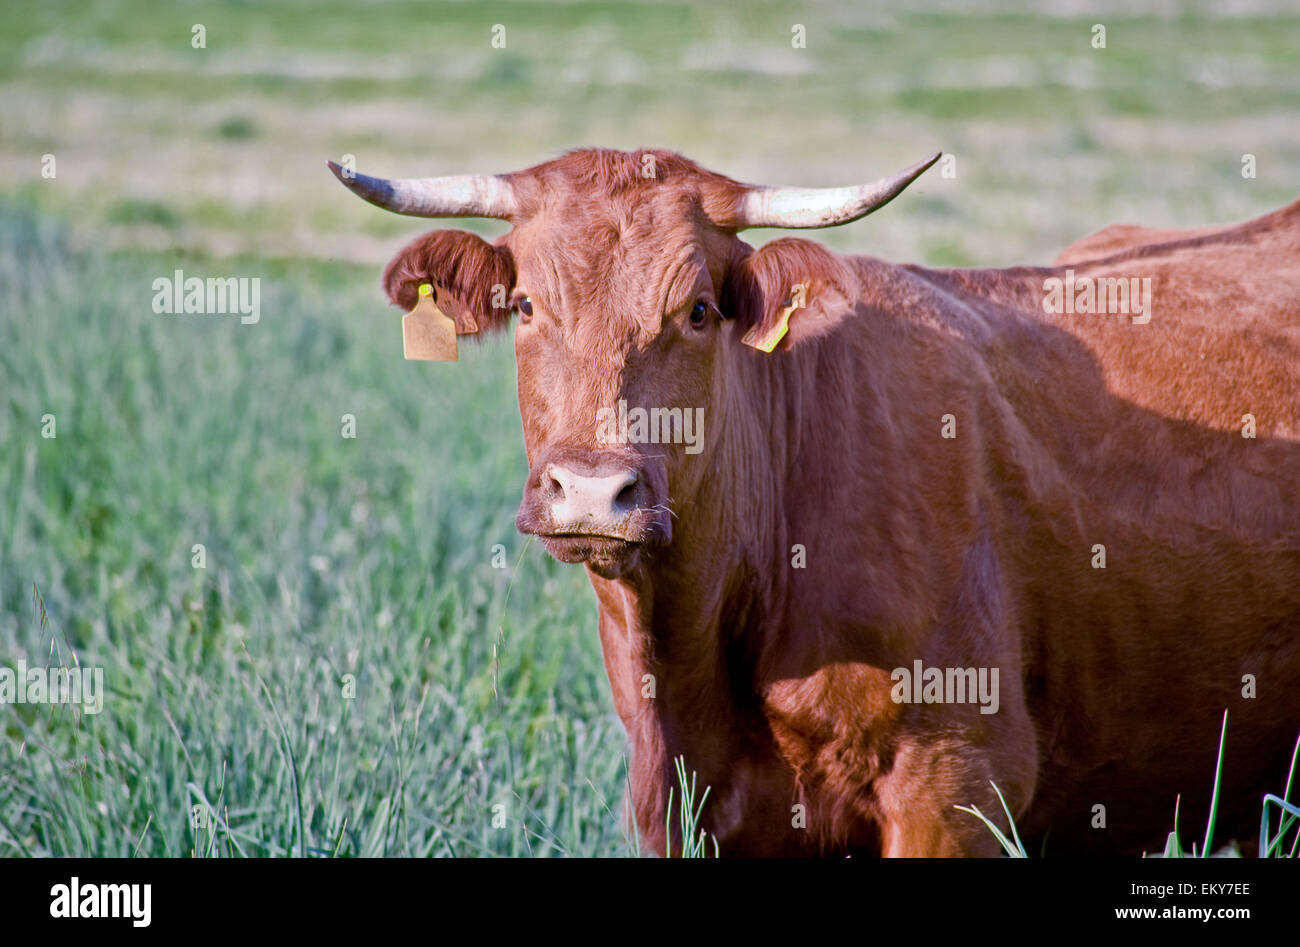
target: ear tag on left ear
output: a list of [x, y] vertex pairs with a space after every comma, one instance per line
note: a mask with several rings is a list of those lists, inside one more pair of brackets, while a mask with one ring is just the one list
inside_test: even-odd
[[431, 284], [426, 283], [419, 286], [419, 295], [415, 308], [402, 319], [404, 359], [411, 360], [458, 361], [457, 329], [455, 321], [441, 311], [435, 303]]
[[777, 345], [788, 332], [790, 318], [795, 310], [800, 306], [797, 298], [791, 301], [790, 305], [782, 309], [776, 322], [765, 332], [760, 332], [761, 326], [756, 324], [745, 335], [741, 341], [745, 344], [765, 353], [771, 353]]

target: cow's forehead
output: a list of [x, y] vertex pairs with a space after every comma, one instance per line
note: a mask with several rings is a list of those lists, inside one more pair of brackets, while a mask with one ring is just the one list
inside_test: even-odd
[[709, 257], [719, 253], [721, 234], [699, 213], [697, 200], [677, 189], [672, 193], [617, 196], [568, 194], [528, 220], [519, 223], [509, 237], [523, 291], [534, 294], [558, 315], [575, 314], [588, 307], [612, 307], [643, 319], [650, 309], [662, 309], [669, 292], [682, 292], [679, 278], [684, 270], [709, 266]]
[[699, 198], [681, 187], [664, 187], [614, 194], [592, 193], [569, 189], [555, 195], [539, 210], [517, 224], [516, 231], [530, 247], [559, 248], [571, 256], [607, 257], [614, 253], [619, 259], [633, 257], [651, 260], [685, 241], [695, 238], [710, 225], [699, 210]]

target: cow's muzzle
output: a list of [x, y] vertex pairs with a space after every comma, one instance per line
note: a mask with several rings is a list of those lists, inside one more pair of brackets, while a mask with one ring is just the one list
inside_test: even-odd
[[638, 565], [645, 549], [664, 545], [672, 538], [661, 466], [642, 464], [634, 454], [572, 450], [547, 451], [531, 469], [516, 523], [521, 532], [537, 535], [554, 558], [567, 563], [583, 563], [603, 577], [614, 579]]

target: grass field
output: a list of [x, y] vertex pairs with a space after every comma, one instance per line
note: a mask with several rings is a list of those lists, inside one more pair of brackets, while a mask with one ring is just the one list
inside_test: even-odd
[[[524, 461], [509, 339], [464, 348], [457, 366], [402, 362], [397, 324], [378, 293], [378, 265], [427, 224], [379, 212], [342, 191], [323, 162], [351, 152], [362, 171], [407, 176], [522, 167], [579, 144], [670, 146], [738, 179], [816, 185], [879, 176], [940, 148], [957, 155], [955, 179], [932, 172], [876, 218], [821, 235], [830, 247], [946, 266], [1046, 262], [1067, 242], [1114, 221], [1177, 227], [1246, 218], [1293, 200], [1299, 191], [1300, 13], [1291, 5], [1058, 4], [1041, 14], [933, 1], [872, 10], [843, 6], [625, 4], [215, 3], [165, 5], [125, 2], [25, 5], [0, 34], [0, 662], [104, 667], [107, 703], [96, 716], [38, 704], [0, 707], [0, 855], [625, 855], [637, 851], [618, 820], [625, 765], [595, 632], [595, 601], [581, 569], [559, 566], [514, 531]], [[261, 278], [261, 317], [155, 314], [151, 282], [180, 268], [193, 275]], [[807, 26], [807, 49], [791, 48], [793, 23]], [[1095, 22], [1107, 25], [1107, 49], [1090, 46]], [[192, 24], [205, 24], [207, 48], [191, 48]], [[1241, 177], [1242, 154], [1255, 155], [1258, 177]], [[490, 46], [496, 23], [507, 27], [506, 49]], [[44, 155], [55, 155], [57, 176], [41, 177]], [[460, 224], [495, 236], [504, 224]], [[195, 805], [216, 813], [196, 826]]]
[[[5, 384], [0, 653], [4, 659], [104, 666], [108, 695], [103, 713], [78, 717], [64, 708], [6, 707], [0, 754], [0, 851], [63, 854], [285, 853], [299, 849], [353, 854], [616, 853], [627, 850], [614, 817], [621, 781], [621, 732], [609, 709], [588, 587], [580, 570], [560, 568], [513, 530], [518, 474], [524, 463], [505, 342], [435, 377], [428, 366], [393, 362], [395, 339], [356, 315], [373, 307], [372, 273], [350, 267], [299, 262], [265, 268], [267, 315], [255, 326], [241, 326], [236, 316], [159, 317], [148, 306], [152, 276], [177, 260], [69, 252], [59, 227], [10, 208], [0, 218], [6, 310], [31, 314], [0, 329]], [[205, 799], [222, 817], [219, 837], [191, 830], [188, 813]], [[497, 804], [506, 805], [509, 831], [490, 827]], [[40, 437], [40, 417], [55, 416], [55, 438]], [[341, 437], [343, 414], [356, 417], [356, 438]], [[509, 568], [493, 568], [493, 545], [503, 545]], [[196, 542], [205, 546], [206, 569], [192, 568]], [[355, 675], [355, 699], [341, 696], [348, 673]]]

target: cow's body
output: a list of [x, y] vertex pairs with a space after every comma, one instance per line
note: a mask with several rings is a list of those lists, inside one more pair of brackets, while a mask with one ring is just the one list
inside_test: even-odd
[[[1250, 836], [1264, 791], [1281, 791], [1300, 722], [1300, 202], [1257, 221], [1144, 247], [1133, 233], [1086, 241], [1063, 258], [1079, 277], [1151, 278], [1151, 317], [1044, 314], [1045, 279], [1065, 276], [1065, 267], [959, 272], [834, 256], [805, 241], [776, 241], [755, 252], [695, 235], [726, 321], [690, 388], [656, 360], [687, 345], [666, 320], [660, 334], [601, 343], [592, 322], [548, 321], [517, 336], [521, 409], [532, 470], [519, 521], [559, 556], [588, 562], [613, 698], [632, 742], [631, 803], [648, 848], [662, 851], [675, 756], [712, 788], [702, 823], [728, 854], [994, 854], [997, 842], [959, 803], [999, 812], [990, 779], [1006, 793], [1026, 841], [1049, 852], [1152, 850], [1169, 830], [1180, 793], [1183, 827], [1204, 825], [1223, 710], [1229, 715], [1218, 838]], [[672, 541], [590, 549], [544, 519], [556, 490], [549, 471], [590, 439], [590, 425], [554, 393], [566, 377], [577, 403], [694, 396], [708, 412], [708, 439], [697, 461], [674, 454], [628, 484], [666, 483]], [[896, 702], [893, 669], [999, 668], [998, 712], [969, 703]], [[738, 343], [742, 331], [770, 319], [793, 284], [812, 286], [784, 341], [769, 354]], [[394, 299], [429, 268], [413, 246], [389, 268]], [[1254, 415], [1257, 437], [1243, 438], [1244, 414]], [[608, 379], [587, 370], [607, 360], [615, 368]], [[632, 226], [652, 195], [626, 211]], [[541, 285], [524, 263], [519, 280]], [[527, 253], [528, 232], [510, 250]]]
[[[1183, 825], [1204, 825], [1222, 712], [1230, 709], [1220, 832], [1256, 826], [1261, 793], [1281, 790], [1300, 717], [1300, 204], [1204, 243], [1156, 248], [1076, 271], [1153, 277], [1153, 319], [1143, 326], [1117, 316], [1046, 316], [1041, 307], [1048, 270], [933, 271], [855, 258], [859, 300], [815, 346], [796, 346], [779, 365], [741, 347], [729, 372], [749, 379], [750, 402], [769, 412], [731, 434], [744, 458], [744, 492], [700, 496], [695, 509], [679, 509], [679, 550], [647, 573], [644, 591], [595, 577], [607, 666], [633, 744], [642, 825], [661, 825], [668, 760], [681, 753], [714, 790], [713, 828], [726, 850], [777, 853], [858, 844], [904, 855], [990, 849], [984, 828], [949, 806], [966, 801], [997, 812], [986, 782], [993, 778], [1019, 805], [1022, 832], [1048, 835], [1048, 850], [1138, 851], [1159, 845], [1181, 792]], [[1001, 666], [1001, 710], [985, 716], [969, 705], [897, 705], [890, 700], [890, 671], [920, 658], [928, 666]], [[808, 830], [791, 828], [791, 800], [809, 804]], [[644, 672], [661, 682], [656, 702], [639, 699]], [[795, 543], [807, 545], [807, 569], [789, 568]], [[1241, 437], [1245, 412], [1258, 418], [1258, 439]], [[957, 438], [938, 437], [946, 413], [956, 418]], [[1242, 698], [1245, 673], [1258, 678], [1258, 697]], [[877, 813], [900, 829], [877, 840]], [[1106, 569], [1093, 568], [1094, 544], [1106, 546]], [[1092, 828], [1097, 803], [1105, 806], [1105, 829]]]

